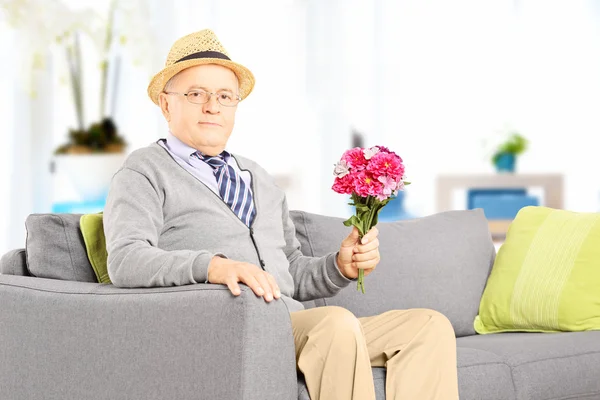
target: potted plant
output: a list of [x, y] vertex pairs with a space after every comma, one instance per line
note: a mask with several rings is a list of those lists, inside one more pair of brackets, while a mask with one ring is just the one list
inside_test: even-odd
[[[126, 156], [127, 143], [121, 134], [113, 117], [116, 107], [120, 59], [117, 49], [127, 45], [126, 37], [134, 37], [136, 45], [131, 47], [135, 64], [139, 64], [141, 50], [147, 52], [150, 39], [144, 37], [147, 28], [140, 26], [145, 16], [140, 11], [140, 4], [135, 0], [122, 1], [110, 0], [107, 18], [91, 9], [75, 10], [68, 7], [60, 0], [31, 0], [27, 2], [16, 0], [2, 3], [11, 26], [20, 29], [32, 44], [30, 57], [33, 61], [42, 54], [51, 52], [66, 55], [69, 84], [73, 99], [77, 125], [69, 130], [67, 141], [53, 150], [52, 169], [66, 175], [84, 202], [100, 202], [105, 196], [113, 174], [122, 164]], [[87, 124], [84, 114], [84, 88], [80, 42], [82, 35], [90, 38], [102, 57], [99, 69], [101, 82], [99, 95], [100, 104], [98, 117]], [[115, 15], [122, 17], [117, 19], [120, 23], [115, 25]]]
[[492, 162], [498, 172], [502, 173], [504, 172], [511, 173], [515, 172], [517, 156], [525, 152], [528, 146], [528, 140], [519, 133], [514, 131], [510, 133], [508, 138], [497, 147], [492, 157]]
[[[67, 50], [66, 54], [69, 67], [69, 75], [78, 125], [77, 129], [70, 129], [67, 143], [60, 145], [54, 152], [57, 169], [67, 175], [84, 202], [90, 202], [101, 201], [106, 196], [112, 176], [122, 164], [126, 156], [126, 143], [123, 137], [119, 134], [118, 129], [112, 117], [113, 110], [106, 114], [108, 73], [111, 65], [109, 56], [114, 40], [114, 34], [113, 30], [116, 1], [110, 3], [108, 18], [106, 24], [105, 39], [100, 68], [101, 85], [100, 98], [100, 121], [94, 122], [88, 126], [84, 126], [84, 102], [82, 76], [81, 52], [79, 38], [79, 30], [67, 32], [57, 40], [66, 44]], [[114, 73], [112, 93], [116, 93], [118, 76]]]

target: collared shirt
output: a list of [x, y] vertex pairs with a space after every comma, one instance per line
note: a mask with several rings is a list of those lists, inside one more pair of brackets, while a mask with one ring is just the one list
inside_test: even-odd
[[[221, 197], [213, 168], [202, 160], [191, 156], [198, 151], [179, 140], [176, 136], [169, 132], [166, 139], [166, 143], [158, 140], [158, 144], [165, 148], [176, 161], [185, 169], [211, 189], [216, 194]], [[252, 192], [251, 185], [251, 174], [247, 171], [242, 171], [239, 167], [234, 157], [229, 157], [228, 161], [228, 165], [232, 166], [239, 175], [246, 185]]]

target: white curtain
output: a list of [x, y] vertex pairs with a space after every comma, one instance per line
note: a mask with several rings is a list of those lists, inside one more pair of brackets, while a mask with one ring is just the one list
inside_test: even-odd
[[49, 156], [47, 149], [52, 141], [52, 131], [51, 126], [53, 109], [51, 77], [51, 57], [47, 54], [41, 56], [37, 61], [49, 65], [48, 69], [23, 71], [24, 61], [21, 54], [29, 50], [27, 41], [0, 20], [0, 41], [3, 54], [12, 54], [11, 63], [4, 63], [0, 66], [1, 84], [3, 91], [0, 107], [2, 113], [0, 119], [3, 123], [3, 144], [1, 152], [0, 173], [1, 194], [0, 207], [0, 253], [13, 248], [24, 247], [25, 239], [25, 218], [31, 213], [47, 212], [51, 201], [47, 195], [50, 185]]
[[[417, 0], [329, 1], [307, 0], [311, 18], [307, 23], [308, 47], [307, 61], [313, 72], [308, 80], [311, 103], [318, 112], [318, 130], [326, 146], [321, 165], [323, 175], [349, 143], [349, 127], [358, 127], [367, 134], [366, 145], [383, 144], [397, 151], [404, 159], [412, 185], [407, 188], [406, 205], [411, 213], [418, 216], [435, 212], [435, 178], [442, 173], [492, 173], [488, 140], [511, 128], [519, 130], [531, 141], [530, 149], [519, 161], [519, 172], [562, 173], [566, 176], [565, 207], [577, 211], [598, 211], [600, 185], [594, 168], [600, 128], [600, 37], [599, 0], [453, 0]], [[325, 213], [341, 216], [346, 212], [330, 189], [323, 196], [322, 208]], [[320, 185], [325, 188], [331, 177], [324, 175]], [[341, 92], [342, 102], [333, 101]]]
[[[234, 59], [249, 67], [258, 78], [254, 93], [238, 108], [236, 126], [230, 141], [231, 150], [255, 159], [272, 174], [292, 176], [289, 197], [291, 208], [339, 216], [347, 216], [346, 197], [332, 192], [332, 166], [349, 146], [353, 128], [365, 134], [365, 145], [383, 144], [398, 152], [404, 159], [412, 185], [407, 189], [406, 206], [416, 216], [435, 212], [435, 177], [442, 172], [493, 172], [484, 141], [508, 126], [519, 130], [532, 141], [530, 150], [519, 161], [520, 172], [563, 172], [566, 176], [566, 208], [579, 211], [597, 211], [600, 185], [594, 168], [600, 128], [600, 25], [598, 0], [368, 0], [288, 0], [172, 1], [148, 0], [140, 11], [151, 47], [145, 49], [145, 65], [134, 66], [132, 53], [121, 53], [121, 81], [115, 118], [132, 151], [165, 135], [167, 127], [159, 112], [145, 94], [150, 77], [161, 68], [172, 43], [181, 36], [205, 28], [213, 28]], [[24, 245], [24, 220], [30, 212], [48, 212], [54, 193], [48, 163], [51, 151], [66, 139], [68, 128], [75, 126], [73, 107], [62, 73], [63, 54], [51, 53], [44, 56], [49, 68], [35, 78], [43, 96], [33, 100], [20, 83], [21, 63], [27, 44], [19, 42], [19, 36], [0, 19], [0, 52], [11, 55], [12, 63], [0, 63], [1, 107], [4, 141], [0, 151], [0, 252]], [[98, 83], [94, 52], [90, 52], [84, 73], [90, 80], [87, 90], [93, 95]], [[107, 9], [108, 2], [69, 0], [71, 7], [92, 7], [101, 13]], [[99, 108], [91, 94], [86, 113], [90, 123]]]
[[[0, 93], [0, 121], [2, 121], [2, 146], [0, 146], [0, 216], [0, 230], [0, 253], [4, 254], [9, 248], [8, 239], [9, 235], [10, 203], [10, 199], [12, 167], [12, 158], [14, 138], [14, 125], [15, 125], [13, 96], [14, 89], [14, 64], [8, 63], [0, 63], [0, 86], [3, 90]], [[0, 21], [0, 49], [10, 54], [15, 50], [11, 43], [14, 38], [14, 32], [9, 29], [7, 25]]]

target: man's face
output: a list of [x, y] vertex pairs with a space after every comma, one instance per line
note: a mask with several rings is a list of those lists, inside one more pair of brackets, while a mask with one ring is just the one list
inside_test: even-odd
[[[217, 100], [217, 96], [213, 94], [206, 104], [194, 104], [189, 102], [186, 96], [161, 93], [159, 97], [159, 103], [162, 111], [169, 124], [170, 131], [180, 140], [190, 146], [208, 155], [216, 155], [223, 151], [234, 126], [236, 106], [230, 107], [222, 106]], [[188, 68], [178, 73], [172, 81], [170, 87], [164, 89], [168, 92], [187, 93], [191, 90], [198, 89], [213, 93], [228, 91], [236, 97], [238, 93], [238, 81], [236, 75], [228, 68], [214, 64], [208, 64]]]

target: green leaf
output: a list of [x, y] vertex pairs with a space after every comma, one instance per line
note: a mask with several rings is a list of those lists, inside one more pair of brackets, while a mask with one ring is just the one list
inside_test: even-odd
[[347, 227], [352, 226], [356, 226], [359, 231], [361, 238], [364, 234], [362, 225], [362, 221], [355, 215], [353, 215], [347, 220], [342, 223]]
[[359, 204], [355, 205], [357, 211], [368, 211], [369, 209], [370, 208], [366, 205], [362, 204]]
[[378, 219], [378, 213], [376, 213], [373, 218], [371, 225], [372, 226], [368, 228], [371, 229], [373, 226], [377, 225]]

